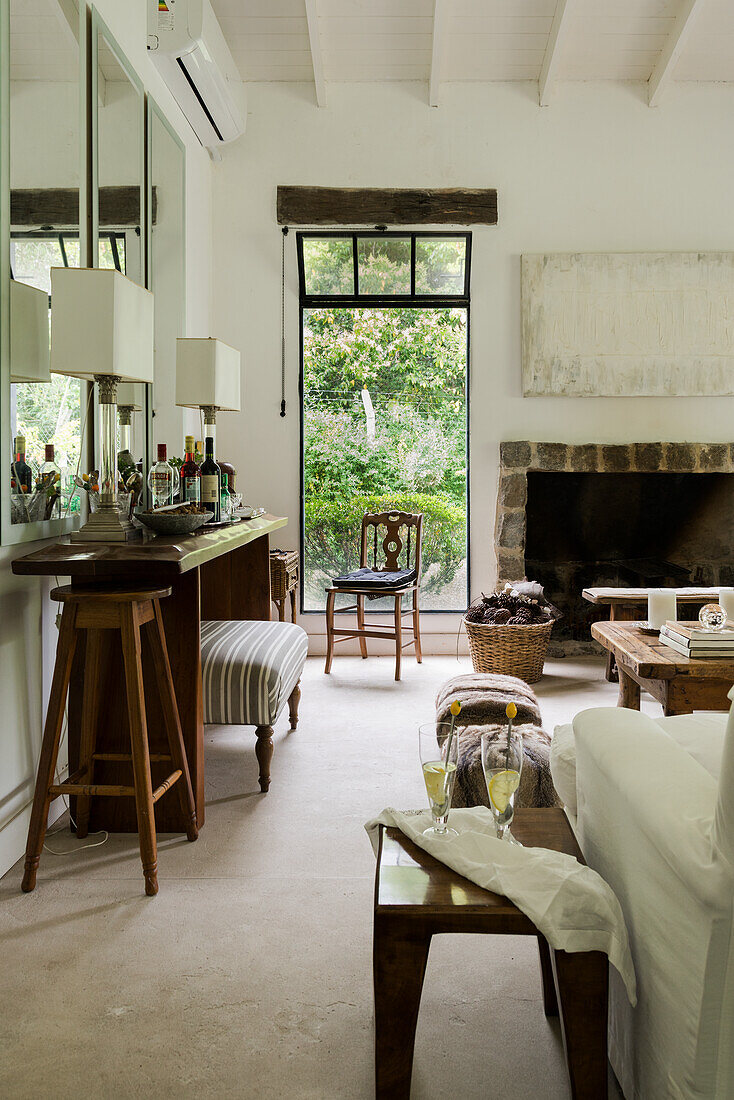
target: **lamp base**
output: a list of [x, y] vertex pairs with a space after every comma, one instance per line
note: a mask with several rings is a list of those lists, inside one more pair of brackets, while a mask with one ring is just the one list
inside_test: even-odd
[[103, 508], [91, 514], [83, 527], [71, 534], [71, 542], [127, 542], [142, 538], [142, 532], [114, 507], [110, 509]]

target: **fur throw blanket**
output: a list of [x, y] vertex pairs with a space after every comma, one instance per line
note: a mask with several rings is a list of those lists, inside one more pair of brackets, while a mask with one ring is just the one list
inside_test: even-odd
[[513, 701], [517, 708], [516, 724], [531, 724], [536, 727], [541, 726], [541, 716], [537, 698], [527, 683], [516, 677], [483, 673], [471, 673], [453, 677], [442, 686], [436, 697], [436, 723], [450, 722], [450, 704], [457, 698], [462, 708], [457, 720], [457, 726], [486, 725], [506, 722], [505, 707]]
[[[501, 760], [506, 739], [506, 723], [496, 724], [470, 725], [457, 730], [459, 737], [458, 747], [459, 755], [452, 805], [458, 808], [490, 804], [481, 759], [481, 734], [490, 733], [497, 739], [497, 757]], [[523, 734], [524, 757], [520, 785], [516, 801], [516, 808], [529, 807], [551, 807], [560, 805], [551, 777], [549, 759], [551, 741], [549, 735], [536, 725], [526, 723], [519, 725], [514, 723], [512, 728]]]

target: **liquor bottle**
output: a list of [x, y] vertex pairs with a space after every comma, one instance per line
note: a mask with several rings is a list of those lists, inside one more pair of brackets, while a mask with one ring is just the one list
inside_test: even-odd
[[208, 436], [205, 442], [205, 459], [201, 466], [201, 502], [205, 508], [213, 514], [213, 522], [219, 522], [221, 517], [221, 498], [220, 469], [214, 459], [214, 437]]
[[24, 436], [17, 435], [14, 442], [14, 451], [15, 457], [11, 467], [11, 490], [16, 493], [31, 493], [33, 488], [33, 471], [26, 461], [26, 442]]
[[55, 461], [55, 449], [53, 444], [45, 444], [45, 460], [39, 471], [38, 487], [46, 493], [46, 499], [45, 518], [59, 518], [61, 513], [61, 472]]
[[220, 512], [221, 521], [230, 521], [232, 518], [232, 506], [228, 483], [228, 474], [221, 471]]
[[195, 459], [194, 436], [185, 436], [185, 458], [180, 470], [181, 486], [181, 496], [184, 503], [201, 504], [201, 473], [200, 468]]
[[167, 444], [157, 444], [157, 462], [152, 466], [148, 476], [148, 486], [151, 492], [154, 507], [158, 508], [172, 503], [179, 486], [179, 475], [177, 470], [167, 462]]

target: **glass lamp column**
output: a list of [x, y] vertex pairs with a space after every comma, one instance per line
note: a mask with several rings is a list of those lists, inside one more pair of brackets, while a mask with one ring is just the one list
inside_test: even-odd
[[118, 471], [117, 466], [117, 392], [118, 378], [106, 375], [95, 375], [98, 392], [100, 431], [100, 505], [98, 511], [91, 514], [86, 524], [71, 536], [73, 541], [118, 541], [123, 542], [140, 537], [140, 533], [118, 509], [117, 494]]
[[214, 442], [214, 453], [217, 454], [216, 445], [216, 420], [217, 406], [206, 406], [201, 406], [204, 423], [204, 439], [211, 437]]

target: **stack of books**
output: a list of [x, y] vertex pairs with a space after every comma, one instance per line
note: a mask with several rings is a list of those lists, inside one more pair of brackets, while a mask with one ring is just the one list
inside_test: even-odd
[[693, 659], [708, 658], [734, 658], [734, 628], [712, 631], [702, 629], [697, 622], [684, 622], [668, 621], [660, 630], [660, 641], [678, 653]]

